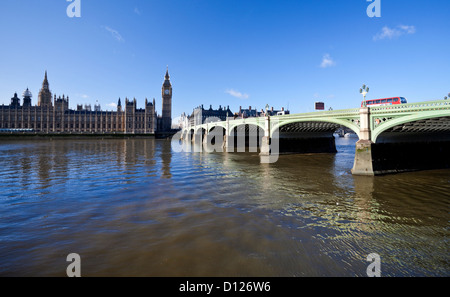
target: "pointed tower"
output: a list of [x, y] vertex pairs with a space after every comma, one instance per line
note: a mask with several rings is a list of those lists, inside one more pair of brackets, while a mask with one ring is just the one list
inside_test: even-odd
[[162, 131], [169, 131], [171, 130], [172, 118], [172, 86], [170, 80], [170, 76], [168, 70], [168, 66], [166, 71], [165, 78], [162, 88], [162, 127], [160, 127]]
[[49, 88], [49, 85], [47, 77], [47, 71], [45, 71], [45, 75], [43, 83], [42, 82], [42, 87], [39, 93], [38, 100], [38, 106], [46, 108], [54, 106], [52, 104], [52, 96], [51, 92]]
[[120, 112], [122, 111], [121, 99], [119, 97], [117, 105], [117, 111]]

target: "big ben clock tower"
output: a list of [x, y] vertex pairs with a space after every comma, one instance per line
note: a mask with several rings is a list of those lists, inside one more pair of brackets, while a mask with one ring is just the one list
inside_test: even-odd
[[164, 82], [162, 88], [162, 130], [165, 131], [169, 131], [171, 130], [172, 120], [172, 85], [171, 85], [169, 73], [167, 67], [167, 69]]

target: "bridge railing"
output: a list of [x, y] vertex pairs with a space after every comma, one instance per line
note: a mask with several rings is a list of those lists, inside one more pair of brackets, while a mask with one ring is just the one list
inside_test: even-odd
[[297, 118], [302, 117], [306, 118], [317, 117], [327, 117], [332, 116], [336, 117], [341, 116], [349, 116], [359, 115], [360, 109], [361, 108], [353, 108], [351, 109], [334, 110], [330, 111], [322, 111], [305, 113], [293, 114], [277, 116], [274, 116], [284, 119]]
[[412, 112], [426, 110], [435, 110], [450, 109], [450, 100], [436, 100], [434, 101], [427, 101], [423, 102], [411, 103], [395, 105], [383, 106], [371, 107], [370, 109], [371, 113], [386, 112]]

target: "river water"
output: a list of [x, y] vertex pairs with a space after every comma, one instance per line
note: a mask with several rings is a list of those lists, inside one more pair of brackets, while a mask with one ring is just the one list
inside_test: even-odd
[[68, 264], [66, 257], [73, 252], [81, 256], [81, 276], [366, 276], [369, 253], [380, 255], [381, 276], [450, 276], [449, 235], [450, 170], [436, 170], [375, 177], [357, 177], [351, 175], [356, 139], [337, 138], [338, 154], [282, 155], [275, 164], [261, 164], [257, 153], [176, 153], [168, 140], [143, 139], [87, 140], [0, 140], [0, 276], [65, 276]]

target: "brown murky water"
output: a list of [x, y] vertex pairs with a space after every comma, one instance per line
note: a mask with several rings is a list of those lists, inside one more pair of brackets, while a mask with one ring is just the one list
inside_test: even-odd
[[223, 154], [174, 153], [169, 141], [146, 139], [125, 140], [78, 140], [0, 141], [0, 276], [66, 276], [67, 254], [78, 253], [81, 257], [81, 276], [366, 276], [367, 256], [372, 253], [380, 254], [382, 276], [450, 276], [449, 235], [450, 170], [427, 171], [369, 178], [351, 176], [355, 139], [337, 139], [338, 154], [294, 155], [281, 156], [276, 164], [260, 164], [259, 155], [250, 153]]

